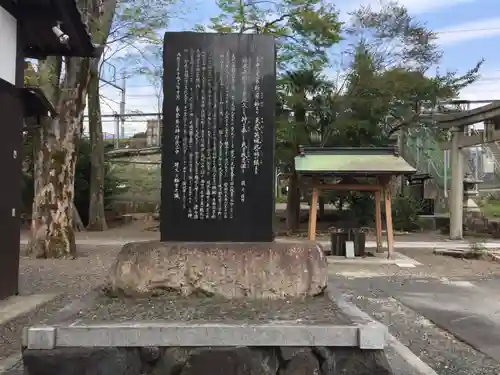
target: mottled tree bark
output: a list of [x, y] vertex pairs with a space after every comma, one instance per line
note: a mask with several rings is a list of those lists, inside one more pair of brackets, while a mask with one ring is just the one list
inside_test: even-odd
[[96, 58], [91, 67], [88, 97], [89, 114], [90, 154], [90, 159], [91, 167], [90, 176], [89, 219], [87, 229], [90, 230], [102, 231], [107, 230], [104, 205], [104, 180], [105, 172], [104, 145], [99, 94], [99, 76], [98, 61]]
[[57, 103], [56, 108], [58, 115], [57, 119], [43, 118], [39, 131], [34, 160], [35, 191], [32, 214], [31, 239], [28, 245], [28, 253], [37, 257], [51, 258], [76, 257], [76, 249], [73, 225], [73, 207], [75, 167], [77, 155], [76, 146], [80, 133], [80, 115], [84, 107], [89, 75], [89, 59], [71, 58], [66, 60], [65, 71], [65, 77], [58, 90], [54, 84], [54, 80], [59, 80], [60, 69], [57, 59], [53, 60], [49, 59], [41, 65], [42, 74], [47, 77], [46, 88], [45, 92], [52, 101]]
[[[81, 120], [86, 101], [91, 68], [91, 58], [64, 58], [64, 64], [61, 58], [50, 57], [40, 63], [39, 72], [39, 83], [46, 96], [55, 106], [59, 116], [55, 119], [44, 118], [39, 133], [39, 141], [36, 147], [35, 163], [35, 192], [32, 215], [31, 238], [28, 247], [28, 253], [37, 257], [53, 258], [76, 257], [76, 248], [74, 230], [75, 211], [74, 206], [74, 182], [77, 153], [76, 147], [82, 128]], [[84, 11], [84, 18], [88, 23], [94, 41], [100, 44], [105, 44], [116, 7], [116, 0], [84, 1], [80, 0], [76, 2]]]

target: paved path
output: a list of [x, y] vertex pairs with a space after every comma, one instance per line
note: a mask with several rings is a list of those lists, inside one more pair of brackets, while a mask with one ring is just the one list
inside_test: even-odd
[[[467, 248], [471, 246], [471, 242], [467, 241], [453, 241], [449, 240], [431, 241], [401, 241], [395, 240], [395, 248], [444, 248], [448, 249]], [[489, 249], [500, 249], [500, 241], [488, 241], [481, 245]], [[330, 248], [330, 242], [328, 241], [321, 240], [316, 242], [320, 244], [325, 248]], [[366, 241], [366, 248], [376, 248], [376, 242], [374, 241]], [[297, 240], [285, 238], [279, 238], [275, 240], [278, 242], [294, 242]], [[386, 243], [383, 244], [386, 246]]]
[[[471, 242], [465, 241], [449, 241], [445, 240], [437, 241], [399, 241], [395, 240], [395, 249], [408, 248], [442, 248], [451, 249], [466, 248], [470, 247]], [[160, 236], [153, 235], [145, 237], [146, 236], [134, 238], [133, 237], [111, 238], [95, 238], [77, 239], [76, 243], [80, 245], [85, 245], [96, 246], [100, 245], [119, 246], [129, 242], [157, 240]], [[500, 241], [487, 241], [481, 245], [488, 249], [500, 249]], [[293, 243], [299, 241], [305, 241], [307, 240], [288, 238], [277, 238], [275, 241], [283, 243]], [[325, 248], [330, 248], [330, 242], [324, 240], [316, 241]], [[374, 241], [366, 241], [366, 248], [376, 248], [376, 242]], [[25, 238], [21, 238], [21, 245], [26, 245], [29, 241]]]

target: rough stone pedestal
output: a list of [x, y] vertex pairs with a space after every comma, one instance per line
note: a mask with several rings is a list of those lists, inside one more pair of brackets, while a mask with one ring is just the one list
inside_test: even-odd
[[313, 296], [321, 294], [326, 288], [328, 276], [327, 261], [321, 248], [314, 243], [285, 244], [281, 243], [177, 243], [152, 241], [126, 244], [119, 253], [109, 275], [109, 291], [116, 295], [136, 296], [141, 295], [158, 295], [167, 291], [186, 296], [195, 295], [218, 296], [228, 298], [280, 298]]
[[356, 348], [302, 347], [261, 347], [193, 348], [171, 347], [166, 348], [150, 347], [148, 348], [75, 348], [55, 349], [50, 351], [28, 350], [23, 353], [25, 373], [31, 375], [206, 375], [378, 375], [393, 375], [383, 351], [369, 351]]

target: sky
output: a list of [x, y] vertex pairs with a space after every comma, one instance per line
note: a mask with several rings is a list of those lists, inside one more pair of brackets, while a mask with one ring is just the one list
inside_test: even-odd
[[[479, 80], [462, 91], [459, 98], [470, 100], [500, 100], [500, 1], [496, 0], [400, 0], [399, 3], [406, 6], [410, 13], [419, 21], [424, 23], [439, 36], [438, 42], [443, 49], [444, 55], [439, 68], [440, 72], [449, 71], [465, 72], [481, 59], [485, 60]], [[161, 111], [158, 89], [144, 76], [127, 74], [125, 66], [126, 84], [125, 113], [137, 112], [150, 113]], [[191, 30], [194, 25], [208, 23], [210, 17], [217, 15], [218, 11], [214, 0], [200, 0], [192, 9], [188, 9], [178, 18], [171, 20], [169, 30], [176, 31]], [[102, 82], [102, 112], [107, 116], [119, 111], [121, 91]], [[339, 0], [335, 3], [340, 12], [341, 19], [347, 18], [347, 13], [356, 9], [361, 5], [379, 6], [379, 0]], [[125, 136], [130, 136], [137, 132], [146, 131], [145, 119], [154, 117], [145, 116], [126, 120], [124, 126]], [[104, 77], [121, 85], [119, 72], [115, 73], [112, 65], [107, 65], [104, 70]], [[104, 117], [103, 132], [115, 134], [115, 125], [113, 117]]]

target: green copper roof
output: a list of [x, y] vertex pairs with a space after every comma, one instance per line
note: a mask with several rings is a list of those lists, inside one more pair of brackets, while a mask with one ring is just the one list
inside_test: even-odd
[[393, 148], [325, 148], [323, 149], [305, 149], [303, 155], [295, 156], [295, 168], [298, 173], [307, 174], [307, 173], [342, 174], [369, 174], [373, 175], [378, 174], [412, 174], [416, 172], [416, 169], [406, 162], [404, 158], [395, 154]]

